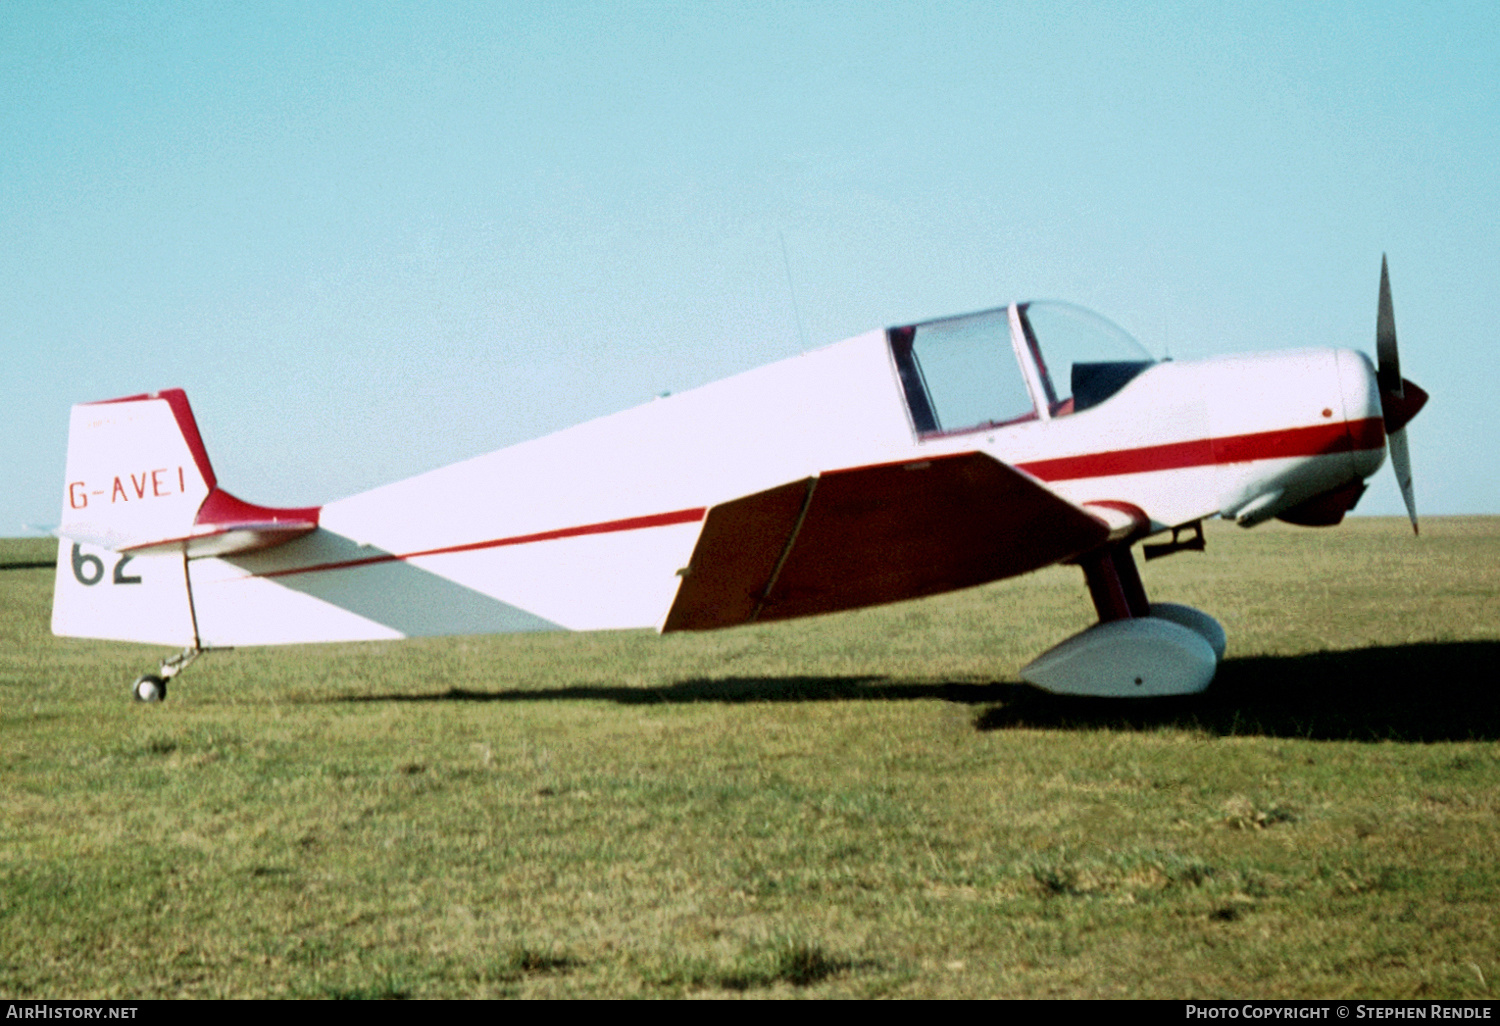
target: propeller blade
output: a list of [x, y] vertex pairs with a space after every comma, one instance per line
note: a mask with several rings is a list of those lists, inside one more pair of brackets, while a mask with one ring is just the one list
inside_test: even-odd
[[1377, 382], [1381, 391], [1391, 393], [1399, 398], [1403, 396], [1403, 389], [1386, 257], [1383, 253], [1376, 332], [1377, 368]]
[[[1405, 427], [1427, 401], [1427, 393], [1414, 384], [1404, 382], [1401, 376], [1391, 293], [1386, 257], [1383, 253], [1376, 328], [1377, 382], [1380, 392], [1390, 458], [1414, 533], [1419, 533], [1410, 456]], [[1409, 398], [1406, 393], [1408, 383], [1412, 392]]]
[[1391, 460], [1414, 533], [1419, 534], [1410, 457], [1406, 432], [1402, 429], [1388, 435], [1387, 440]]

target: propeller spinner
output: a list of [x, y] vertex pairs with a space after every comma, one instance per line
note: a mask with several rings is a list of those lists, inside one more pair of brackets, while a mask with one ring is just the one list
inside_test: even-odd
[[1418, 533], [1418, 525], [1409, 450], [1405, 427], [1428, 401], [1428, 394], [1415, 384], [1401, 377], [1387, 262], [1383, 253], [1376, 332], [1377, 378], [1390, 457], [1414, 532]]

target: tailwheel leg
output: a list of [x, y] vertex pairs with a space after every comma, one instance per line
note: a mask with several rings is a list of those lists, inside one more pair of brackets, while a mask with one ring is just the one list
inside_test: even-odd
[[201, 654], [202, 650], [193, 645], [184, 649], [180, 653], [162, 660], [158, 674], [145, 674], [136, 679], [132, 687], [132, 695], [136, 701], [150, 703], [164, 701], [167, 695], [167, 681], [187, 667]]

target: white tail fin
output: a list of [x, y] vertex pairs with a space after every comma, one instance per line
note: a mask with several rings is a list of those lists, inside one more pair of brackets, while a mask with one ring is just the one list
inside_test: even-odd
[[58, 533], [65, 539], [117, 551], [136, 549], [190, 536], [198, 512], [216, 482], [184, 391], [171, 390], [156, 394], [72, 407], [62, 518]]
[[133, 554], [128, 551], [189, 536], [200, 508], [216, 483], [184, 392], [170, 391], [72, 407], [52, 621], [53, 632], [60, 635], [183, 645], [197, 644], [186, 570], [186, 550]]
[[175, 388], [162, 392], [75, 406], [68, 434], [68, 460], [57, 561], [57, 585], [52, 598], [52, 633], [68, 636], [197, 646], [198, 632], [187, 560], [275, 547], [318, 529], [318, 509], [272, 509], [243, 502], [219, 487], [184, 391]]
[[62, 522], [57, 533], [71, 540], [137, 556], [185, 552], [188, 558], [246, 552], [280, 545], [316, 529], [320, 508], [273, 509], [247, 503], [219, 489], [184, 392], [169, 389], [158, 394], [77, 406], [73, 409]]

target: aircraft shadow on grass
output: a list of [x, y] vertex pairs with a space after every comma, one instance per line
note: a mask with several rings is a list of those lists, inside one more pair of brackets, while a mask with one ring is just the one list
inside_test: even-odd
[[1500, 663], [1500, 641], [1467, 641], [1379, 647], [1288, 656], [1226, 658], [1208, 692], [1195, 696], [1124, 701], [1054, 696], [1017, 683], [909, 682], [874, 676], [789, 676], [696, 678], [653, 689], [592, 684], [550, 689], [450, 689], [436, 693], [347, 696], [337, 702], [409, 702], [610, 701], [627, 705], [709, 702], [732, 704], [788, 702], [937, 700], [984, 707], [974, 719], [977, 730], [1057, 729], [1143, 731], [1171, 728], [1201, 730], [1215, 736], [1252, 736], [1351, 741], [1459, 741], [1500, 739], [1500, 688], [1494, 684], [1494, 667]]

